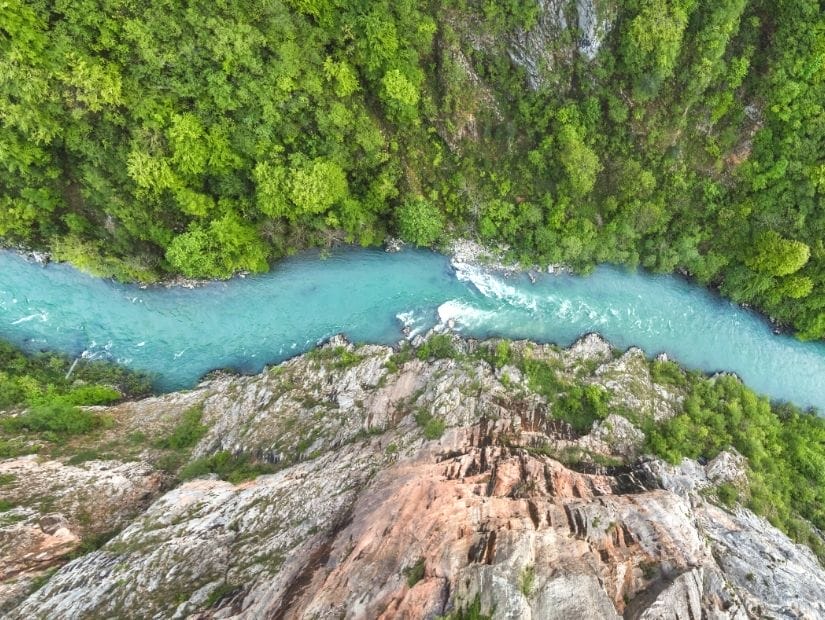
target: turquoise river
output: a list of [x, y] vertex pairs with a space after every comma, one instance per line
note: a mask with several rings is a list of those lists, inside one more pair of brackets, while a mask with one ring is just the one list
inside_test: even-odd
[[211, 368], [233, 368], [247, 373], [300, 353], [340, 331], [356, 342], [394, 343], [401, 339], [403, 327], [416, 334], [444, 321], [463, 334], [478, 337], [494, 335], [568, 344], [587, 332], [598, 332], [622, 349], [635, 344], [651, 355], [664, 352], [687, 367], [711, 371], [725, 370], [737, 373], [754, 389], [772, 397], [825, 411], [825, 342], [800, 342], [788, 336], [774, 334], [766, 320], [678, 277], [649, 275], [603, 265], [590, 276], [540, 275], [533, 284], [526, 275], [507, 276], [467, 265], [452, 265], [447, 257], [426, 251], [404, 251], [395, 255], [373, 250], [341, 249], [324, 259], [311, 252], [280, 262], [267, 274], [211, 283], [195, 289], [127, 286], [87, 276], [66, 265], [39, 266], [12, 252], [0, 252], [0, 336], [29, 350], [50, 349], [87, 357], [108, 357], [131, 367], [156, 373], [158, 390], [192, 387]]

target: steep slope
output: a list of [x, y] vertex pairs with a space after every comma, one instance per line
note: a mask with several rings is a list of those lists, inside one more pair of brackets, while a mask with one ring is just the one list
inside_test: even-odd
[[168, 490], [139, 480], [160, 480], [158, 441], [143, 448], [141, 465], [96, 461], [72, 465], [39, 463], [28, 456], [0, 463], [3, 472], [29, 472], [29, 484], [15, 488], [33, 498], [25, 522], [1, 525], [5, 541], [21, 528], [46, 531], [61, 518], [64, 539], [82, 532], [68, 504], [53, 502], [51, 521], [35, 515], [38, 497], [60, 480], [69, 490], [104, 488], [117, 472], [121, 494], [107, 501], [86, 496], [110, 530], [128, 524], [106, 544], [69, 562], [26, 598], [24, 585], [43, 568], [24, 545], [5, 544], [6, 562], [19, 568], [4, 575], [5, 606], [9, 618], [265, 618], [433, 618], [474, 605], [494, 618], [672, 618], [821, 617], [825, 612], [825, 573], [813, 554], [743, 507], [725, 508], [715, 496], [721, 486], [747, 487], [746, 463], [736, 452], [726, 451], [704, 465], [686, 459], [677, 467], [640, 454], [644, 437], [637, 425], [650, 418], [667, 419], [679, 412], [684, 394], [675, 386], [654, 383], [643, 355], [633, 349], [620, 356], [596, 336], [588, 336], [569, 349], [513, 342], [510, 350], [553, 365], [559, 375], [608, 391], [610, 413], [582, 431], [558, 418], [558, 404], [537, 393], [517, 366], [488, 362], [503, 346], [434, 336], [414, 350], [351, 345], [340, 339], [255, 377], [217, 376], [186, 393], [151, 398], [106, 409], [116, 422], [106, 441], [140, 428], [150, 436], [161, 436], [194, 405], [201, 405], [204, 431], [190, 457], [202, 463], [218, 454], [250, 455], [279, 469], [236, 484], [207, 475]]

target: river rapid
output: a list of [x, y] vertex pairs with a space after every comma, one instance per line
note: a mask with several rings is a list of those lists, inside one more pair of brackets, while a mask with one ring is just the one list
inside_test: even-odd
[[235, 278], [194, 288], [156, 286], [143, 288], [91, 277], [63, 264], [39, 265], [14, 252], [0, 251], [0, 336], [29, 350], [49, 349], [90, 358], [106, 358], [155, 374], [159, 391], [191, 387], [209, 370], [226, 367], [249, 373], [307, 350], [338, 332], [357, 342], [395, 343], [407, 333], [422, 333], [439, 323], [448, 324], [461, 334], [474, 337], [501, 336], [568, 345], [587, 332], [598, 332], [619, 348], [638, 346], [651, 356], [663, 352], [689, 369], [735, 372], [752, 388], [770, 397], [825, 411], [825, 342], [800, 342], [789, 336], [774, 334], [767, 320], [678, 277], [635, 272], [603, 265], [586, 277], [569, 274], [505, 274], [418, 249], [395, 253], [342, 247], [325, 258], [312, 251], [281, 261], [267, 274]]

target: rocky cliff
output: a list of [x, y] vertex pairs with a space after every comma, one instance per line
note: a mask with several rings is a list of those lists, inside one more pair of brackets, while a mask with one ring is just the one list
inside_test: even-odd
[[[352, 345], [341, 339], [255, 376], [216, 375], [193, 390], [102, 409], [115, 423], [93, 441], [114, 448], [102, 458], [71, 464], [71, 458], [26, 456], [0, 462], [1, 493], [18, 506], [0, 515], [0, 598], [7, 618], [459, 618], [470, 612], [495, 618], [825, 618], [825, 572], [812, 553], [742, 507], [724, 508], [713, 491], [721, 484], [747, 485], [742, 457], [729, 451], [704, 464], [685, 460], [678, 468], [642, 454], [642, 421], [668, 418], [679, 411], [683, 396], [676, 387], [654, 383], [642, 352], [632, 349], [620, 355], [594, 335], [565, 350], [526, 342], [507, 345], [522, 356], [551, 366], [560, 377], [605, 389], [611, 413], [583, 432], [554, 416], [554, 407], [514, 364], [496, 363], [497, 344], [438, 337], [414, 350]], [[234, 483], [209, 474], [178, 484], [164, 460], [161, 439], [194, 409], [204, 430], [185, 460], [199, 461], [224, 453], [266, 464], [272, 472]]]

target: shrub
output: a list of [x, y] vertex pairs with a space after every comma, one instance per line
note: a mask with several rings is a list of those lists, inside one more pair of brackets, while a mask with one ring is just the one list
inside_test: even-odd
[[675, 385], [681, 387], [687, 385], [687, 378], [684, 372], [675, 362], [662, 360], [654, 360], [650, 366], [651, 378], [656, 383], [664, 385]]
[[417, 352], [417, 357], [421, 360], [427, 360], [451, 358], [456, 357], [457, 352], [453, 344], [451, 336], [447, 334], [438, 334], [432, 336], [420, 346]]
[[529, 565], [521, 572], [520, 579], [520, 591], [525, 597], [529, 597], [533, 592], [535, 585], [535, 568], [533, 565]]
[[736, 487], [729, 483], [723, 483], [716, 488], [716, 494], [720, 502], [727, 507], [732, 507], [738, 499], [738, 491]]
[[201, 424], [203, 412], [202, 404], [193, 407], [185, 411], [181, 417], [180, 421], [169, 436], [158, 442], [158, 447], [175, 450], [182, 450], [195, 446], [208, 430], [207, 427]]
[[[820, 558], [825, 558], [825, 548], [813, 532], [810, 524], [819, 529], [825, 528], [825, 454], [822, 449], [825, 438], [825, 420], [812, 413], [805, 413], [788, 404], [771, 404], [767, 399], [756, 395], [732, 375], [709, 378], [690, 376], [690, 382], [682, 413], [661, 424], [650, 423], [646, 430], [648, 450], [676, 464], [683, 458], [712, 458], [727, 447], [733, 447], [748, 459], [748, 494], [745, 500], [746, 505], [797, 540], [811, 545]], [[726, 503], [736, 500], [736, 490], [722, 485], [717, 492], [721, 502]]]
[[438, 439], [442, 436], [445, 429], [445, 424], [444, 420], [423, 409], [417, 412], [415, 416], [416, 423], [422, 428], [425, 439], [432, 440]]
[[50, 433], [49, 437], [58, 440], [65, 436], [84, 434], [108, 425], [108, 420], [97, 414], [60, 402], [54, 403], [41, 405], [30, 408], [26, 413], [17, 416], [4, 419], [0, 424], [4, 430], [17, 432]]
[[406, 577], [407, 585], [411, 587], [415, 586], [424, 577], [425, 569], [425, 558], [419, 558], [414, 564], [405, 568], [403, 572]]
[[221, 479], [236, 484], [266, 474], [274, 472], [277, 468], [271, 464], [255, 461], [247, 454], [234, 455], [227, 451], [220, 451], [208, 457], [200, 458], [189, 463], [180, 471], [179, 476], [183, 481], [210, 474], [215, 474]]
[[607, 402], [609, 395], [604, 389], [596, 385], [574, 385], [567, 388], [565, 393], [559, 396], [552, 409], [553, 416], [568, 422], [579, 433], [587, 433], [595, 420], [604, 419], [608, 414]]

